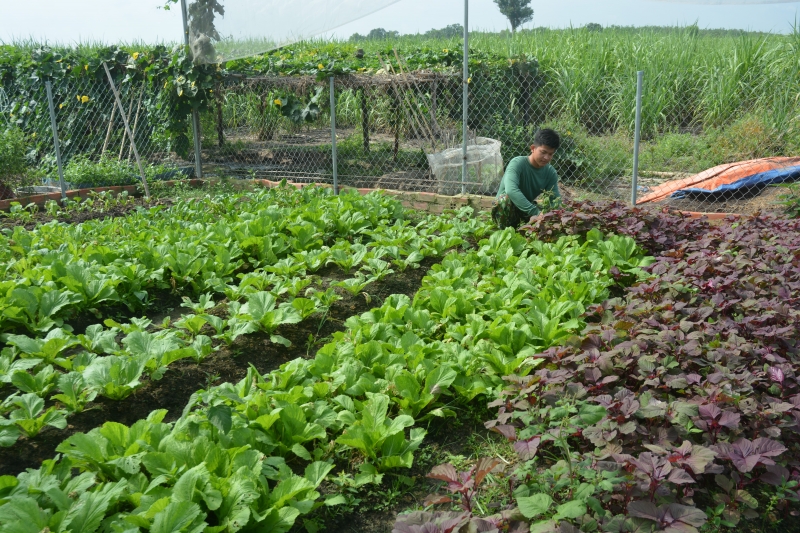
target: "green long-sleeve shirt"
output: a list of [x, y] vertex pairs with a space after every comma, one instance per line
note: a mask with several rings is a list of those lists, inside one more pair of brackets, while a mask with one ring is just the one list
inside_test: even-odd
[[555, 201], [561, 198], [558, 186], [558, 177], [554, 168], [550, 164], [538, 169], [533, 167], [526, 156], [520, 156], [512, 159], [509, 163], [500, 184], [497, 197], [506, 194], [517, 208], [528, 216], [538, 215], [540, 211], [538, 206], [535, 202], [537, 197], [547, 190], [552, 195], [551, 200]]

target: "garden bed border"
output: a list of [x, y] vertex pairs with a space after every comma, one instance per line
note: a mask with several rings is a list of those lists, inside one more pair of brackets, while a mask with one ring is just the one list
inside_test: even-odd
[[[489, 211], [494, 203], [494, 197], [469, 194], [462, 194], [451, 196], [425, 192], [411, 192], [388, 189], [358, 188], [343, 186], [340, 190], [357, 190], [362, 196], [378, 190], [399, 200], [405, 208], [436, 214], [440, 214], [447, 210], [470, 206], [479, 211]], [[125, 186], [111, 186], [71, 190], [66, 192], [67, 198], [88, 198], [89, 194], [106, 191], [120, 194], [124, 191], [136, 198], [144, 195], [137, 184]], [[12, 202], [18, 202], [24, 206], [32, 203], [42, 208], [48, 200], [60, 201], [61, 192], [54, 192], [4, 200], [0, 200], [0, 211], [9, 211]], [[264, 179], [238, 180], [229, 182], [238, 188], [247, 189], [256, 184], [271, 188], [280, 186], [283, 182]], [[174, 185], [178, 183], [188, 183], [190, 187], [199, 188], [221, 181], [217, 179], [191, 179], [185, 181], [172, 180], [160, 182], [160, 185]], [[682, 214], [695, 218], [705, 217], [711, 220], [721, 220], [731, 216], [742, 216], [734, 213], [708, 213], [685, 211], [677, 211]], [[328, 188], [333, 188], [329, 183], [301, 183], [285, 182], [299, 189], [311, 185]]]

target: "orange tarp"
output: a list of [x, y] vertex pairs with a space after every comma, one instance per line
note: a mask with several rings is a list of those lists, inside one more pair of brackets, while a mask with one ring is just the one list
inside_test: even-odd
[[800, 165], [800, 157], [772, 157], [719, 165], [689, 177], [664, 183], [654, 188], [653, 191], [638, 200], [637, 204], [664, 200], [676, 191], [690, 187], [702, 189], [711, 191], [723, 185], [734, 183], [739, 180], [755, 174], [797, 165]]

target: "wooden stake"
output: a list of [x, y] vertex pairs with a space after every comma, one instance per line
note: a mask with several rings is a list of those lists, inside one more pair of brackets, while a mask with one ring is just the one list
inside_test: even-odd
[[[425, 118], [419, 108], [418, 102], [412, 91], [411, 102], [409, 106], [415, 118], [421, 126], [423, 132], [423, 136], [427, 133], [432, 146], [432, 150], [436, 152], [435, 139], [425, 120]], [[405, 74], [399, 55], [396, 49], [393, 49], [401, 74]], [[420, 88], [413, 79], [411, 82], [418, 90]]]
[[131, 139], [131, 143], [128, 148], [127, 160], [130, 161], [132, 153], [132, 149], [133, 143], [135, 137], [137, 126], [140, 113], [141, 105], [145, 84], [143, 81], [142, 87], [140, 91], [138, 100], [136, 113], [132, 130], [132, 134], [134, 138]]
[[107, 130], [107, 134], [105, 138], [101, 153], [101, 158], [103, 157], [105, 152], [107, 149], [109, 142], [112, 130], [116, 112], [116, 106], [112, 106], [112, 113], [109, 122]]
[[[118, 160], [121, 160], [125, 145], [127, 129], [123, 131], [123, 136], [118, 157]], [[130, 116], [132, 112], [134, 99], [131, 99], [127, 115], [124, 119], [126, 123], [130, 123]]]

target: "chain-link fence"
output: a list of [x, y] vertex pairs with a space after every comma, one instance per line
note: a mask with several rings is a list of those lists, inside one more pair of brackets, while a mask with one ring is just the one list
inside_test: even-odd
[[[630, 198], [633, 132], [612, 125], [597, 125], [599, 117], [575, 117], [560, 104], [561, 97], [538, 77], [524, 73], [505, 76], [476, 76], [470, 80], [468, 157], [467, 174], [462, 182], [462, 83], [460, 75], [422, 72], [405, 73], [399, 60], [391, 66], [387, 58], [384, 71], [377, 75], [336, 78], [334, 82], [335, 131], [337, 146], [337, 176], [341, 185], [456, 194], [463, 192], [492, 195], [497, 191], [504, 167], [512, 157], [529, 154], [534, 134], [539, 127], [552, 126], [562, 133], [563, 143], [553, 164], [559, 172], [566, 194], [611, 198]], [[214, 108], [202, 115], [203, 160], [205, 167], [243, 177], [251, 176], [329, 182], [333, 179], [329, 82], [309, 78], [278, 77], [236, 80], [219, 88]], [[604, 150], [611, 143], [617, 150]]]
[[[290, 76], [251, 78], [231, 76], [216, 88], [208, 109], [200, 114], [201, 161], [206, 175], [332, 183], [336, 174], [339, 185], [454, 194], [495, 194], [506, 164], [514, 157], [528, 155], [536, 129], [551, 126], [562, 135], [562, 144], [552, 163], [558, 173], [563, 197], [630, 200], [633, 191], [636, 102], [636, 77], [594, 79], [590, 91], [584, 79], [565, 72], [543, 72], [524, 63], [498, 73], [475, 72], [469, 81], [468, 156], [467, 174], [462, 178], [462, 82], [459, 74], [407, 71], [400, 59], [383, 58], [384, 68], [377, 74], [336, 77], [334, 81]], [[708, 212], [749, 212], [775, 208], [782, 190], [774, 185], [800, 177], [800, 159], [791, 158], [789, 137], [795, 134], [797, 96], [776, 89], [770, 102], [748, 97], [746, 87], [720, 88], [722, 95], [710, 95], [673, 81], [674, 72], [645, 73], [641, 109], [641, 141], [636, 197], [644, 205]], [[67, 79], [52, 87], [66, 181], [77, 187], [139, 181], [131, 144], [108, 82]], [[191, 115], [178, 117], [161, 88], [130, 80], [119, 85], [122, 107], [151, 181], [195, 172]], [[0, 94], [0, 112], [20, 123], [36, 143], [30, 157], [53, 186], [57, 174], [44, 84], [31, 95]], [[336, 143], [336, 164], [333, 155], [333, 138]]]
[[797, 118], [800, 110], [796, 87], [786, 87], [776, 84], [765, 91], [757, 87], [768, 80], [742, 80], [731, 72], [708, 73], [716, 78], [713, 83], [698, 84], [672, 72], [646, 73], [642, 111], [642, 140], [640, 156], [639, 202], [683, 210], [706, 212], [724, 212], [748, 214], [777, 208], [786, 189], [780, 186], [800, 178], [800, 158], [794, 157], [798, 144]]
[[[186, 132], [182, 139], [166, 129], [171, 111], [164, 104], [160, 91], [146, 83], [132, 81], [121, 84], [117, 87], [122, 105], [121, 111], [108, 81], [83, 78], [66, 78], [52, 84], [52, 104], [66, 188], [77, 188], [132, 184], [141, 182], [139, 169], [135, 159], [134, 146], [124, 125], [123, 111], [139, 153], [146, 178], [151, 181], [169, 179], [179, 175], [193, 175], [194, 153], [191, 149], [190, 121], [186, 121]], [[28, 136], [30, 149], [25, 156], [33, 169], [24, 181], [12, 182], [22, 192], [51, 188], [60, 189], [52, 122], [45, 83], [40, 83], [32, 94], [7, 95], [0, 105], [3, 121], [14, 124]]]
[[418, 190], [435, 189], [426, 155], [457, 144], [460, 137], [460, 81], [452, 76], [431, 73], [396, 75], [339, 77], [333, 82], [335, 129], [332, 124], [329, 81], [318, 81], [311, 77], [279, 77], [232, 80], [220, 87], [212, 108], [201, 115], [203, 160], [206, 169], [239, 177], [257, 177], [331, 183], [334, 175], [332, 152], [333, 134], [337, 144], [337, 172], [339, 183], [346, 186]]

